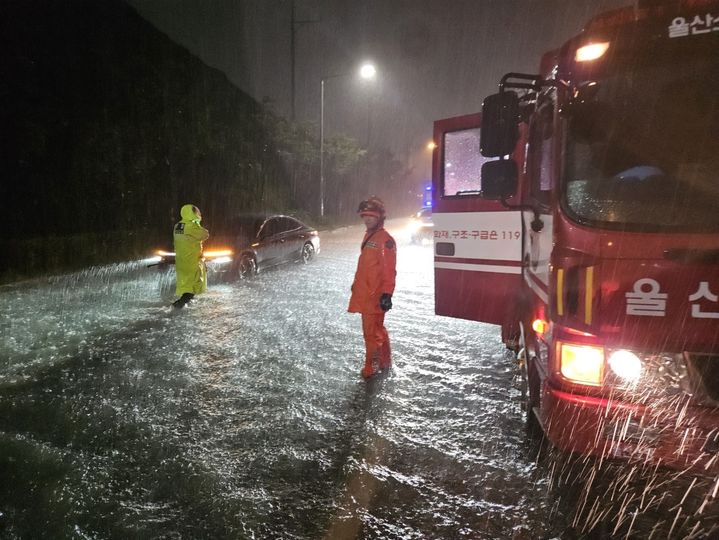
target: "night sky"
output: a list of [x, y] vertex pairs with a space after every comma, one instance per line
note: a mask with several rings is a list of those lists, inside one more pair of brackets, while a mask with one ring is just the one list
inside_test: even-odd
[[[431, 137], [433, 120], [479, 111], [483, 97], [494, 91], [501, 76], [508, 71], [537, 71], [540, 54], [558, 46], [580, 30], [589, 17], [604, 10], [631, 4], [631, 0], [338, 0], [295, 0], [296, 28], [296, 120], [319, 123], [320, 79], [344, 72], [348, 76], [327, 80], [325, 87], [325, 125], [328, 135], [341, 130], [372, 146], [387, 146], [415, 167], [416, 174], [428, 176], [430, 160], [425, 145]], [[223, 71], [232, 82], [258, 99], [271, 98], [280, 114], [291, 116], [291, 0], [128, 0], [146, 18], [209, 65]], [[352, 74], [364, 59], [374, 61], [380, 74], [375, 82], [361, 81]]]

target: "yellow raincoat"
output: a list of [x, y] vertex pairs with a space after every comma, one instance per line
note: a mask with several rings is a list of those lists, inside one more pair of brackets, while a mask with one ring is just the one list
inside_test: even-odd
[[176, 224], [173, 232], [176, 273], [176, 295], [181, 296], [185, 293], [197, 294], [207, 291], [207, 281], [205, 264], [202, 260], [202, 242], [208, 239], [209, 231], [200, 225], [200, 217], [195, 213], [194, 206], [186, 203], [181, 209], [181, 221]]

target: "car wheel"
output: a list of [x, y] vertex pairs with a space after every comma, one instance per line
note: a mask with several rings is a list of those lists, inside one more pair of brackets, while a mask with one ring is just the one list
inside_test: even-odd
[[315, 252], [314, 246], [309, 242], [304, 244], [301, 253], [301, 261], [305, 264], [307, 264], [314, 258]]
[[237, 275], [239, 279], [248, 279], [254, 276], [257, 272], [257, 267], [255, 259], [251, 255], [243, 255], [237, 267]]

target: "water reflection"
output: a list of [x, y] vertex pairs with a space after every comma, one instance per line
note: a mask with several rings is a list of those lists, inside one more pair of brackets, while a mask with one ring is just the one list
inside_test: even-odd
[[0, 537], [45, 537], [280, 538], [704, 538], [717, 535], [717, 480], [629, 464], [575, 458], [553, 451], [537, 452], [526, 442], [511, 356], [504, 350], [495, 327], [433, 316], [432, 248], [400, 245], [395, 307], [387, 317], [396, 363], [388, 376], [364, 383], [359, 376], [363, 352], [359, 318], [344, 313], [362, 231], [356, 228], [322, 236], [323, 252], [315, 263], [266, 273], [246, 284], [216, 284], [189, 309], [174, 313], [158, 295], [159, 275], [146, 268], [104, 271], [0, 290], [6, 311], [0, 315], [3, 358], [0, 389]]

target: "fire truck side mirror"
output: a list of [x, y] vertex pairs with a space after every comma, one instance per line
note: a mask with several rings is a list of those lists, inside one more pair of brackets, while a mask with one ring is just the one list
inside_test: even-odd
[[513, 152], [518, 138], [519, 106], [519, 100], [517, 94], [513, 92], [505, 91], [500, 93], [491, 95], [484, 99], [482, 110], [482, 122], [480, 138], [480, 150], [482, 155], [486, 157], [500, 157], [508, 155]]
[[518, 184], [518, 171], [516, 162], [512, 160], [502, 159], [498, 160], [485, 162], [482, 166], [481, 171], [481, 194], [482, 198], [493, 200], [501, 200], [509, 198], [516, 193]]

